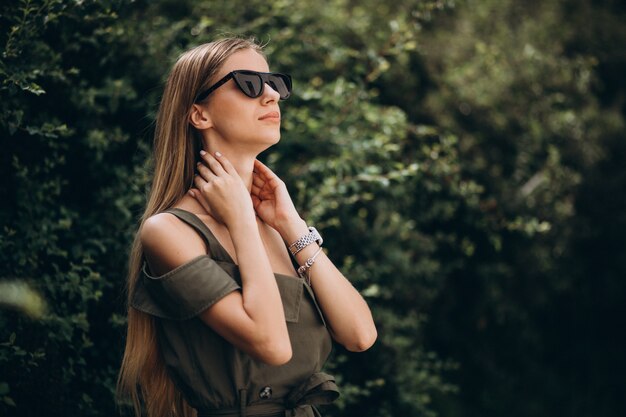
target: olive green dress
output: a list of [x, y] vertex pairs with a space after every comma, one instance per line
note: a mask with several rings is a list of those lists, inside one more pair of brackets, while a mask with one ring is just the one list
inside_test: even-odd
[[264, 416], [320, 417], [319, 413], [313, 404], [329, 403], [339, 396], [333, 377], [319, 371], [331, 353], [332, 341], [322, 314], [312, 290], [303, 279], [275, 273], [292, 347], [292, 358], [288, 363], [278, 366], [268, 365], [237, 349], [198, 318], [198, 314], [232, 291], [241, 290], [241, 280], [238, 267], [207, 226], [195, 215], [185, 210], [174, 208], [167, 211], [191, 226], [206, 240], [210, 255], [199, 256], [161, 276], [152, 276], [146, 262], [132, 298], [132, 307], [157, 317], [158, 342], [170, 376], [189, 404], [198, 411], [199, 416], [243, 417]]

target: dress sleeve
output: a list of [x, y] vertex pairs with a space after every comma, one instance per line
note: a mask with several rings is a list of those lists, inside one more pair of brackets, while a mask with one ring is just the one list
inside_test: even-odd
[[202, 255], [158, 277], [151, 276], [145, 262], [131, 299], [131, 306], [139, 310], [158, 317], [173, 320], [187, 320], [197, 315], [234, 290], [241, 289], [238, 277], [231, 268], [225, 268], [207, 255]]

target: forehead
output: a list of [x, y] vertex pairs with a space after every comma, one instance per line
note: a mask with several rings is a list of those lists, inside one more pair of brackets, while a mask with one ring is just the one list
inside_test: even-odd
[[218, 73], [217, 80], [233, 70], [251, 70], [261, 72], [269, 72], [269, 67], [264, 57], [257, 52], [251, 49], [247, 49], [236, 52], [227, 59]]

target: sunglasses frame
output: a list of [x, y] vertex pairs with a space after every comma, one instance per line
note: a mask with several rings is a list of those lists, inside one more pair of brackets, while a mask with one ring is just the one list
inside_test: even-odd
[[[194, 103], [198, 103], [202, 101], [214, 91], [232, 78], [239, 89], [243, 93], [248, 97], [252, 98], [256, 98], [262, 95], [264, 91], [265, 84], [269, 82], [271, 76], [282, 78], [287, 88], [287, 94], [284, 98], [282, 95], [279, 99], [284, 100], [290, 97], [292, 86], [292, 80], [290, 75], [281, 73], [260, 72], [249, 70], [236, 70], [230, 72], [206, 90], [197, 95]], [[260, 78], [261, 82], [261, 87], [259, 92], [256, 96], [251, 96], [244, 90], [236, 76], [238, 74], [254, 75]]]

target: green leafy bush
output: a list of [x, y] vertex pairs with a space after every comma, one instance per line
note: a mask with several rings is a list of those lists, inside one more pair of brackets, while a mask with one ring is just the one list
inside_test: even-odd
[[[571, 392], [562, 386], [576, 376], [572, 392], [600, 396], [599, 391], [586, 391], [582, 377], [549, 365], [551, 355], [570, 336], [544, 317], [551, 313], [562, 319], [571, 300], [585, 300], [577, 288], [594, 288], [586, 277], [594, 270], [593, 260], [584, 261], [585, 248], [611, 235], [616, 259], [625, 246], [617, 238], [626, 225], [617, 214], [623, 205], [608, 201], [617, 222], [614, 228], [591, 208], [591, 200], [622, 190], [623, 167], [619, 162], [624, 109], [598, 87], [598, 68], [617, 53], [609, 48], [598, 58], [593, 53], [593, 33], [575, 31], [577, 13], [552, 0], [530, 8], [521, 2], [327, 0], [321, 1], [108, 1], [14, 0], [0, 4], [0, 134], [4, 151], [0, 155], [0, 289], [15, 281], [42, 297], [47, 307], [37, 320], [5, 307], [0, 313], [0, 415], [114, 415], [113, 392], [123, 344], [126, 260], [149, 180], [152, 124], [165, 75], [180, 51], [225, 34], [253, 35], [265, 44], [272, 68], [294, 75], [295, 94], [284, 106], [283, 140], [262, 156], [286, 182], [302, 215], [323, 232], [330, 256], [370, 302], [379, 330], [379, 340], [371, 350], [356, 355], [337, 348], [328, 367], [340, 381], [344, 395], [324, 415], [345, 416], [526, 415], [584, 415], [545, 406], [550, 401], [562, 401]], [[607, 287], [619, 289], [620, 263], [606, 263], [602, 271]], [[623, 405], [619, 396], [612, 395], [602, 412]], [[588, 352], [569, 350], [574, 363]], [[598, 356], [606, 346], [597, 342], [591, 354]], [[579, 11], [593, 2], [577, 0]], [[584, 411], [588, 403], [578, 402], [574, 408]], [[595, 382], [607, 375], [598, 371]]]

